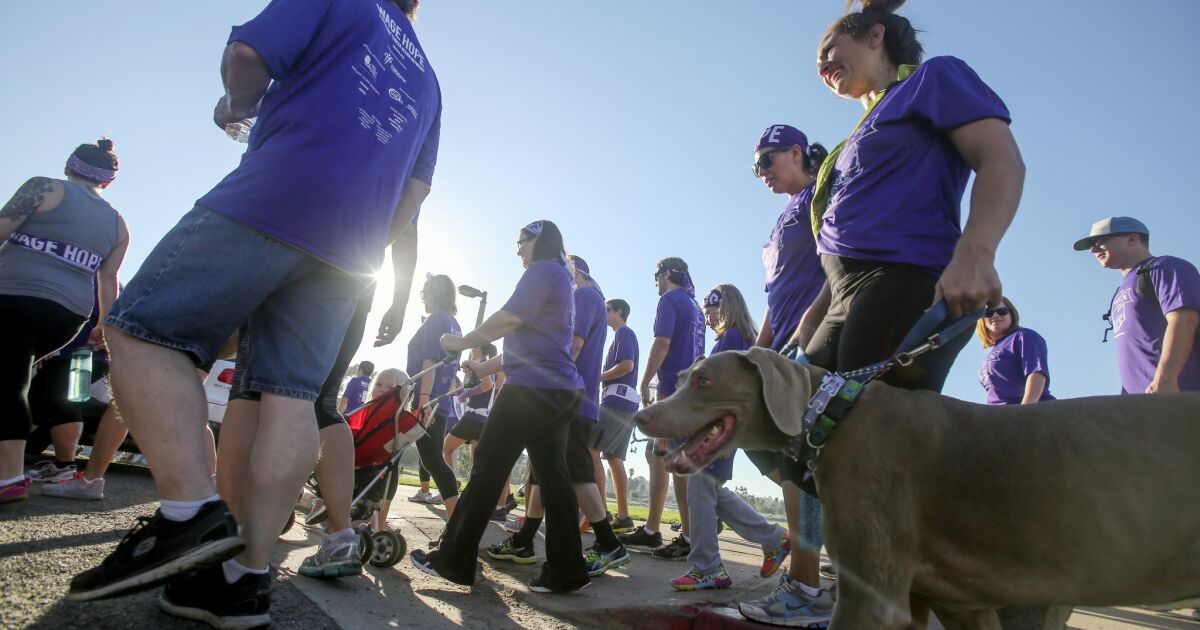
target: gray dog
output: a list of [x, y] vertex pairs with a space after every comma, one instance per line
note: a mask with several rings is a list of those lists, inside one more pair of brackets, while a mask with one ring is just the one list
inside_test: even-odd
[[[1200, 597], [1200, 394], [1095, 397], [1018, 406], [990, 406], [967, 403], [929, 392], [907, 391], [877, 381], [868, 386], [817, 457], [815, 479], [824, 507], [825, 546], [840, 571], [839, 596], [831, 627], [840, 630], [923, 627], [930, 607], [947, 628], [1000, 628], [995, 610], [1003, 606], [1130, 605], [1181, 601]], [[688, 474], [736, 448], [780, 451], [788, 437], [800, 434], [807, 402], [825, 373], [762, 349], [717, 354], [696, 364], [682, 376], [676, 395], [637, 413], [634, 421], [648, 436], [691, 438], [666, 457], [669, 470]]]

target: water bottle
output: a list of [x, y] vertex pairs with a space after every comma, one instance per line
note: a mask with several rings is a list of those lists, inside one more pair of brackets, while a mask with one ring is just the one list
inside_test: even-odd
[[256, 117], [252, 117], [241, 121], [227, 124], [224, 129], [228, 136], [235, 141], [241, 143], [248, 143], [250, 132], [256, 121]]
[[90, 399], [92, 363], [92, 351], [88, 346], [75, 350], [72, 354], [70, 360], [67, 397], [70, 402], [85, 402]]

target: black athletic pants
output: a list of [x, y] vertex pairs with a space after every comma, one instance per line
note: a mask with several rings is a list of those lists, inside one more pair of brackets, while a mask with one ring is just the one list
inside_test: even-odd
[[446, 463], [442, 453], [445, 435], [446, 417], [439, 413], [435, 413], [433, 420], [426, 429], [425, 435], [416, 441], [416, 446], [420, 459], [420, 469], [428, 476], [422, 476], [422, 480], [431, 476], [443, 500], [459, 495], [457, 479], [453, 471]]
[[32, 428], [32, 417], [27, 397], [34, 363], [69, 343], [80, 331], [87, 318], [71, 311], [53, 301], [25, 296], [0, 295], [0, 330], [6, 331], [0, 337], [0, 441], [15, 440], [26, 440]]
[[588, 582], [578, 528], [578, 506], [574, 487], [569, 479], [565, 457], [570, 422], [574, 422], [580, 398], [580, 392], [506, 385], [497, 396], [478, 444], [470, 479], [449, 522], [434, 558], [434, 568], [442, 576], [460, 583], [474, 583], [479, 544], [509, 472], [524, 449], [528, 451], [530, 463], [541, 481], [541, 495], [546, 515], [546, 562], [542, 569], [541, 584], [553, 590], [574, 589]]

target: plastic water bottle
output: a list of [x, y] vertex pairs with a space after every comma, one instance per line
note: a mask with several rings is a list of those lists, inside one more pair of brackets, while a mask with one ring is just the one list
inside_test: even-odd
[[72, 354], [70, 360], [67, 397], [70, 402], [85, 402], [90, 399], [92, 364], [92, 351], [88, 346], [75, 350]]
[[256, 117], [252, 117], [244, 120], [228, 124], [224, 128], [228, 136], [235, 141], [241, 143], [248, 143], [250, 132], [256, 121]]

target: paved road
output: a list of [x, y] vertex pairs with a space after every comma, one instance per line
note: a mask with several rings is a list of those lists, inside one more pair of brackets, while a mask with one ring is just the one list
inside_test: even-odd
[[[332, 628], [401, 627], [489, 629], [600, 627], [639, 627], [652, 619], [660, 625], [672, 618], [687, 628], [688, 617], [698, 613], [725, 622], [715, 627], [736, 625], [723, 606], [765, 594], [774, 584], [757, 576], [761, 551], [727, 531], [721, 535], [722, 554], [735, 583], [729, 590], [686, 593], [673, 592], [667, 582], [687, 568], [684, 563], [664, 562], [639, 554], [628, 567], [596, 579], [586, 591], [568, 596], [545, 596], [530, 592], [526, 585], [538, 568], [484, 559], [476, 586], [469, 591], [419, 572], [405, 559], [393, 568], [370, 567], [361, 577], [322, 582], [294, 575], [299, 563], [316, 548], [318, 534], [299, 525], [282, 537], [271, 562], [279, 567], [271, 613], [277, 627]], [[152, 483], [143, 472], [111, 471], [105, 501], [98, 503], [69, 501], [36, 496], [25, 503], [0, 507], [0, 628], [204, 628], [160, 613], [154, 592], [94, 603], [62, 602], [70, 576], [101, 561], [139, 515], [149, 515], [155, 507]], [[1069, 627], [1081, 630], [1111, 630], [1141, 628], [1180, 630], [1200, 627], [1181, 611], [1166, 613], [1124, 608], [1076, 610]], [[390, 525], [405, 536], [410, 547], [423, 546], [442, 528], [443, 509], [406, 502], [413, 489], [402, 486], [389, 518]], [[489, 528], [483, 544], [501, 541], [506, 534], [497, 526]], [[544, 552], [544, 541], [538, 538], [537, 553]]]

